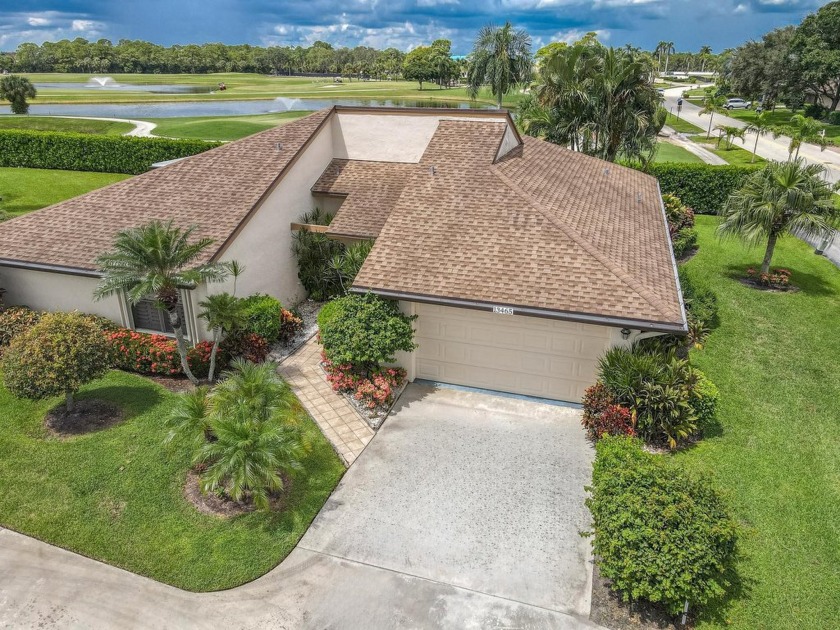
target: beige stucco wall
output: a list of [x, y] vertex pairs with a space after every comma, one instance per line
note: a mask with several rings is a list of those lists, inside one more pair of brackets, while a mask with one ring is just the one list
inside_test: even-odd
[[501, 158], [518, 145], [519, 141], [511, 126], [508, 125], [505, 131], [502, 142], [496, 157], [497, 160]]
[[0, 268], [0, 286], [6, 289], [5, 302], [10, 305], [24, 305], [36, 310], [53, 311], [77, 311], [104, 316], [123, 326], [127, 325], [127, 317], [121, 300], [117, 295], [94, 302], [93, 293], [98, 281], [96, 278], [49, 272], [36, 271], [24, 269]]

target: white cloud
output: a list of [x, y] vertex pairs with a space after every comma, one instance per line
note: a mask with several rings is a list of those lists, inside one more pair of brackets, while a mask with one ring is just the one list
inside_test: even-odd
[[611, 35], [610, 30], [600, 29], [592, 31], [588, 31], [580, 29], [570, 29], [556, 32], [550, 39], [551, 42], [562, 42], [567, 44], [571, 44], [581, 39], [589, 32], [594, 32], [598, 40], [602, 42], [608, 41]]
[[35, 27], [47, 26], [51, 24], [51, 20], [45, 17], [29, 16], [26, 21], [28, 25]]
[[420, 45], [427, 45], [432, 41], [439, 38], [453, 39], [457, 34], [456, 30], [444, 27], [438, 23], [433, 21], [426, 24], [418, 25], [409, 21], [380, 27], [366, 27], [350, 22], [346, 14], [342, 14], [338, 22], [326, 25], [302, 26], [287, 24], [277, 24], [272, 29], [272, 35], [263, 38], [264, 45], [309, 45], [319, 40], [328, 41], [334, 46], [353, 46], [360, 45], [381, 48], [394, 47], [403, 50], [409, 50]]
[[417, 0], [417, 7], [433, 7], [443, 5], [456, 5], [460, 4], [459, 0]]

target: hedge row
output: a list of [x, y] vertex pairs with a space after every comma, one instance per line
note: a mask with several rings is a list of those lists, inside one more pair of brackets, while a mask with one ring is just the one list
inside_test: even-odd
[[733, 165], [717, 166], [702, 164], [658, 163], [650, 166], [648, 172], [659, 180], [662, 194], [675, 194], [684, 203], [700, 214], [716, 214], [734, 190], [740, 187], [746, 178], [761, 167], [757, 166], [737, 166]]
[[19, 130], [0, 130], [0, 166], [136, 174], [147, 172], [153, 163], [194, 155], [215, 147], [221, 143], [185, 139], [149, 138], [119, 136], [108, 136], [63, 132], [50, 132]]

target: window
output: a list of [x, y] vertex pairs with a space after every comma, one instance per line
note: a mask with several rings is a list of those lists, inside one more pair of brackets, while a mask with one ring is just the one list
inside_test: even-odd
[[[169, 316], [167, 312], [161, 309], [157, 308], [155, 298], [144, 298], [136, 304], [131, 305], [131, 310], [134, 329], [151, 331], [166, 334], [173, 334], [174, 332], [169, 320]], [[178, 307], [178, 312], [183, 322], [186, 322], [183, 304], [179, 303]]]

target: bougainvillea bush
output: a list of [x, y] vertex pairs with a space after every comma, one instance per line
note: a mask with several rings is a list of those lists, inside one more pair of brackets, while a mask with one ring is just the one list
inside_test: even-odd
[[352, 364], [333, 364], [322, 351], [322, 364], [327, 374], [327, 379], [334, 391], [348, 394], [363, 407], [369, 410], [386, 409], [393, 403], [396, 394], [405, 382], [407, 374], [402, 368], [390, 367], [380, 367], [365, 375], [359, 374]]

